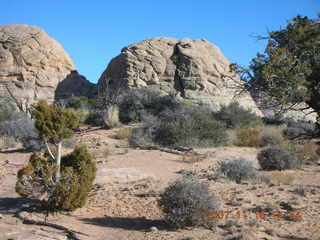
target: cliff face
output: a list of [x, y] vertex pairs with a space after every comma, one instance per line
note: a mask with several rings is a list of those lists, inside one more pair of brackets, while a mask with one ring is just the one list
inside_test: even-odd
[[262, 114], [251, 97], [249, 93], [245, 92], [238, 96], [237, 91], [237, 86], [242, 84], [239, 77], [229, 71], [229, 66], [230, 62], [223, 56], [219, 48], [205, 40], [197, 40], [185, 39], [179, 40], [172, 38], [155, 38], [133, 44], [122, 49], [121, 53], [111, 61], [102, 75], [99, 80], [98, 85], [100, 92], [109, 91], [115, 91], [115, 89], [123, 87], [128, 88], [140, 88], [145, 87], [157, 89], [164, 93], [170, 93], [174, 92], [182, 97], [200, 105], [209, 105], [214, 109], [219, 109], [222, 104], [227, 104], [233, 101], [238, 101], [243, 107], [251, 109], [258, 114]]
[[[0, 97], [10, 96], [15, 98], [24, 103], [32, 103], [41, 99], [45, 99], [49, 101], [68, 95], [87, 95], [93, 93], [94, 85], [78, 74], [72, 61], [68, 55], [63, 49], [60, 44], [48, 36], [41, 28], [24, 25], [7, 25], [5, 26], [0, 26]], [[69, 88], [62, 88], [60, 84], [65, 85], [67, 81]]]

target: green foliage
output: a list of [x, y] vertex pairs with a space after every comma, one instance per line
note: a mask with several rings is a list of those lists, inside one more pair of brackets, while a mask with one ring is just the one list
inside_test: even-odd
[[94, 99], [90, 99], [86, 97], [82, 96], [83, 97], [75, 97], [71, 99], [71, 100], [67, 102], [66, 107], [68, 108], [79, 109], [83, 108], [88, 109], [92, 109], [96, 108], [97, 104], [96, 100]]
[[226, 106], [222, 106], [220, 110], [216, 113], [214, 115], [216, 119], [220, 121], [225, 122], [228, 128], [234, 128], [248, 126], [254, 126], [260, 124], [261, 124], [261, 119], [254, 113], [251, 110], [241, 107], [238, 102], [234, 102]]
[[267, 39], [268, 43], [264, 54], [259, 54], [252, 61], [249, 69], [240, 69], [236, 64], [231, 65], [231, 70], [236, 70], [248, 84], [252, 90], [265, 98], [268, 103], [274, 103], [271, 105], [280, 105], [287, 106], [299, 103], [305, 103], [319, 114], [320, 112], [320, 90], [319, 86], [320, 72], [319, 70], [320, 66], [320, 25], [319, 18], [315, 19], [310, 19], [307, 17], [296, 16], [284, 29], [269, 32], [269, 36], [262, 39]]
[[263, 170], [280, 170], [291, 169], [297, 167], [299, 163], [298, 159], [294, 154], [283, 148], [277, 147], [270, 147], [261, 151], [260, 151], [257, 157], [260, 165]]
[[207, 183], [203, 182], [197, 182], [192, 180], [186, 179], [177, 180], [169, 185], [161, 195], [159, 201], [159, 205], [161, 209], [164, 214], [165, 220], [171, 225], [176, 228], [182, 228], [203, 225], [207, 225], [211, 220], [207, 218], [211, 210], [217, 210], [218, 206], [218, 202], [216, 198], [209, 193], [209, 187]]
[[48, 211], [71, 210], [81, 207], [85, 204], [90, 190], [91, 190], [96, 173], [96, 167], [95, 162], [85, 146], [77, 146], [73, 152], [67, 155], [62, 158], [62, 175], [59, 181], [55, 181], [54, 176], [58, 169], [56, 164], [55, 164], [47, 158], [36, 154], [32, 155], [29, 160], [29, 163], [18, 172], [18, 179], [16, 185], [16, 190], [19, 195], [30, 198], [40, 200], [42, 201], [42, 206], [46, 208]]
[[35, 126], [39, 132], [39, 135], [41, 139], [49, 141], [55, 143], [61, 142], [64, 138], [68, 138], [73, 136], [73, 128], [77, 127], [79, 123], [79, 119], [73, 111], [69, 109], [65, 109], [56, 105], [50, 105], [44, 101], [40, 101], [38, 104], [34, 105], [31, 114], [35, 121]]
[[60, 181], [56, 184], [55, 189], [48, 203], [48, 208], [54, 210], [73, 210], [84, 206], [86, 202], [89, 193], [93, 185], [94, 180], [96, 175], [96, 166], [95, 162], [85, 146], [77, 146], [73, 152], [67, 155], [62, 158], [62, 177]]
[[16, 192], [21, 196], [44, 201], [47, 200], [48, 194], [52, 193], [55, 184], [54, 179], [54, 175], [57, 169], [55, 164], [43, 157], [38, 154], [33, 153], [30, 158], [28, 164], [18, 171], [17, 177], [18, 179], [16, 185]]

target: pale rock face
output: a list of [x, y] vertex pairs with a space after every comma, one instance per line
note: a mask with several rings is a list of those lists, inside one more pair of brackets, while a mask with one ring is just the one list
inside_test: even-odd
[[245, 92], [238, 96], [236, 86], [242, 83], [237, 75], [229, 71], [230, 62], [224, 57], [219, 48], [212, 44], [206, 40], [192, 40], [187, 38], [179, 40], [172, 38], [155, 38], [142, 41], [123, 48], [120, 54], [111, 61], [99, 80], [98, 86], [100, 94], [103, 94], [106, 89], [113, 91], [121, 87], [130, 88], [140, 88], [145, 87], [157, 89], [164, 93], [174, 93], [199, 105], [210, 105], [213, 109], [218, 110], [221, 105], [226, 105], [233, 101], [237, 101], [244, 107], [250, 109], [260, 115], [262, 114], [251, 97], [249, 93]]
[[[6, 25], [0, 27], [0, 97], [10, 96], [11, 94], [20, 101], [27, 103], [32, 103], [42, 99], [52, 102], [56, 98], [67, 97], [71, 95], [87, 95], [93, 91], [94, 86], [83, 77], [76, 72], [75, 67], [67, 53], [63, 49], [60, 44], [48, 36], [44, 31], [37, 27], [22, 25]], [[64, 86], [65, 85], [69, 87], [67, 90]]]

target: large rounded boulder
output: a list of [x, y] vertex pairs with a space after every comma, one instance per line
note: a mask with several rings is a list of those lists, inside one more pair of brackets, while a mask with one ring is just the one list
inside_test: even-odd
[[8, 97], [25, 104], [30, 104], [41, 99], [45, 99], [51, 101], [61, 98], [69, 97], [73, 95], [82, 95], [87, 96], [94, 93], [94, 85], [78, 74], [74, 65], [71, 59], [58, 42], [51, 38], [40, 28], [26, 25], [10, 25], [0, 26], [0, 97]]
[[252, 110], [260, 115], [262, 114], [248, 92], [239, 93], [242, 83], [239, 77], [234, 73], [230, 71], [230, 63], [223, 55], [218, 47], [205, 40], [192, 40], [187, 38], [179, 40], [172, 38], [154, 38], [136, 43], [123, 48], [120, 54], [111, 61], [100, 78], [98, 83], [99, 95], [103, 95], [107, 92], [118, 93], [120, 88], [141, 88], [146, 87], [159, 90], [163, 93], [174, 93], [196, 104], [203, 105], [210, 105], [213, 109], [218, 110], [221, 105], [226, 105], [233, 101], [237, 101], [244, 107]]

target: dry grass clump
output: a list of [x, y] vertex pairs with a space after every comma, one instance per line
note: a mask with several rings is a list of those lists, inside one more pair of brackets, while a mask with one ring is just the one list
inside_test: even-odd
[[259, 147], [260, 145], [261, 129], [257, 127], [243, 127], [245, 128], [240, 128], [236, 129], [236, 140], [235, 144], [238, 146], [247, 147]]
[[303, 142], [305, 143], [300, 144], [294, 141], [287, 140], [282, 143], [282, 147], [287, 149], [291, 152], [295, 153], [295, 154], [298, 158], [301, 164], [304, 162], [308, 161], [317, 162], [319, 159], [317, 152], [318, 147], [317, 144], [311, 141]]
[[115, 137], [118, 139], [127, 139], [127, 140], [131, 138], [132, 134], [132, 130], [133, 132], [132, 128], [122, 128], [118, 130]]
[[104, 126], [108, 129], [109, 129], [120, 126], [121, 124], [119, 118], [119, 107], [115, 105], [111, 105], [110, 107], [109, 105], [103, 117]]
[[203, 155], [195, 154], [186, 154], [181, 157], [181, 161], [185, 163], [189, 163], [191, 164], [200, 162], [206, 159], [207, 157]]
[[294, 179], [294, 175], [295, 174], [286, 172], [278, 171], [272, 171], [274, 172], [266, 173], [266, 176], [270, 179], [270, 183], [278, 185], [280, 184], [289, 185], [293, 183]]

